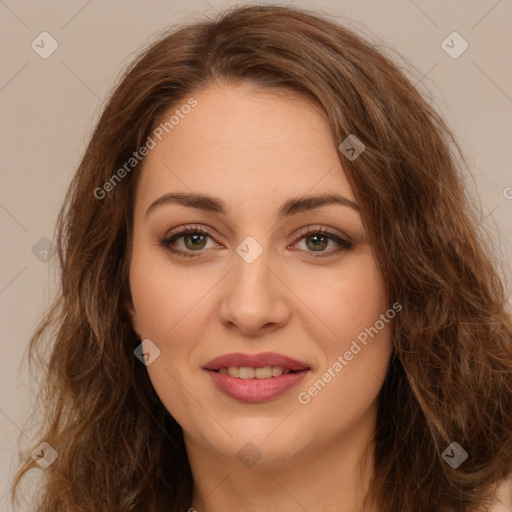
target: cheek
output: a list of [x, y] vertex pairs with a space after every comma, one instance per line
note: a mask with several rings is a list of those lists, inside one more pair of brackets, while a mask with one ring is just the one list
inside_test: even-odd
[[189, 318], [194, 312], [211, 286], [207, 279], [200, 279], [191, 272], [173, 268], [163, 258], [141, 252], [134, 252], [130, 269], [130, 283], [134, 308], [141, 335], [147, 338], [163, 341], [172, 335], [183, 323], [187, 323]]
[[[389, 307], [383, 283], [372, 255], [369, 251], [355, 257], [346, 268], [327, 274], [322, 277], [315, 276], [314, 285], [312, 279], [305, 284], [309, 289], [308, 294], [305, 286], [301, 291], [302, 295], [307, 294], [307, 305], [322, 321], [322, 330], [314, 329], [313, 321], [309, 323], [309, 333], [331, 358], [333, 353], [347, 350], [352, 340], [376, 323]], [[379, 323], [379, 331], [383, 331], [382, 338], [389, 337], [390, 327], [386, 321], [385, 327]], [[307, 317], [304, 310], [303, 318]]]
[[396, 312], [390, 305], [386, 296], [383, 283], [372, 256], [368, 255], [361, 263], [364, 272], [358, 274], [358, 280], [351, 280], [352, 298], [347, 302], [343, 317], [337, 324], [338, 331], [343, 332], [343, 341], [337, 344], [337, 356], [342, 354], [347, 363], [344, 369], [353, 374], [355, 382], [363, 383], [365, 378], [374, 378], [376, 384], [384, 379], [392, 349], [392, 328]]
[[320, 366], [317, 372], [299, 389], [303, 394], [298, 398], [301, 404], [308, 404], [307, 410], [313, 418], [317, 413], [321, 418], [325, 413], [325, 408], [333, 408], [329, 414], [335, 418], [334, 424], [338, 421], [342, 423], [361, 416], [375, 399], [384, 381], [392, 351], [392, 331], [394, 318], [399, 314], [388, 302], [383, 283], [372, 255], [368, 253], [357, 258], [350, 267], [350, 271], [337, 273], [338, 278], [323, 281], [323, 293], [309, 294], [311, 307], [320, 312], [323, 322], [328, 328], [321, 331], [315, 330], [310, 323], [309, 334], [321, 351]]
[[201, 299], [212, 286], [177, 269], [173, 270], [169, 264], [142, 251], [133, 254], [130, 270], [130, 282], [133, 302], [140, 334], [142, 339], [150, 339], [160, 350], [159, 355], [152, 364], [147, 366], [147, 371], [153, 386], [165, 407], [176, 420], [199, 435], [199, 431], [191, 420], [190, 410], [200, 418], [202, 413], [199, 407], [196, 411], [197, 403], [189, 398], [189, 392], [194, 396], [201, 396], [200, 390], [194, 389], [195, 381], [189, 378], [190, 372], [197, 368], [199, 360], [193, 351], [196, 343], [202, 336], [204, 322], [199, 322], [198, 313], [203, 318], [207, 315], [205, 301]]
[[338, 304], [338, 315], [335, 314], [335, 306], [331, 309], [332, 316], [339, 319], [336, 325], [337, 329], [347, 334], [352, 338], [375, 324], [379, 319], [381, 314], [385, 314], [389, 306], [382, 281], [372, 256], [368, 254], [358, 260], [358, 269], [346, 277], [344, 287], [332, 304]]
[[311, 330], [310, 335], [322, 352], [320, 367], [297, 391], [297, 397], [303, 420], [312, 431], [322, 431], [328, 440], [340, 432], [351, 428], [362, 418], [369, 414], [375, 414], [376, 408], [375, 403], [384, 382], [393, 348], [392, 337], [393, 321], [399, 313], [388, 302], [377, 268], [368, 259], [365, 264], [331, 284], [322, 317], [332, 330], [328, 336], [316, 334]]

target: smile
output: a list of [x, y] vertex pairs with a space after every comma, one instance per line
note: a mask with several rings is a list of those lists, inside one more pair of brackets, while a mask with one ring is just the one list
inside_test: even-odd
[[203, 369], [207, 371], [217, 389], [227, 396], [240, 402], [253, 403], [265, 402], [278, 397], [296, 387], [310, 370], [308, 365], [294, 359], [276, 353], [244, 354], [236, 353], [218, 357], [206, 364]]
[[266, 379], [279, 376], [290, 373], [290, 370], [281, 366], [269, 366], [253, 368], [251, 367], [237, 367], [231, 366], [229, 367], [225, 367], [218, 369], [219, 373], [226, 375], [226, 374], [232, 377], [244, 379]]

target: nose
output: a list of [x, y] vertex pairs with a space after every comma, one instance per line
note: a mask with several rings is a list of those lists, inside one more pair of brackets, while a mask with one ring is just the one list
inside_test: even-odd
[[221, 322], [229, 329], [235, 330], [244, 335], [253, 337], [273, 332], [287, 324], [291, 316], [292, 307], [291, 300], [291, 293], [279, 277], [279, 266], [272, 262], [268, 250], [264, 250], [260, 256], [250, 264], [236, 254], [234, 258], [234, 268], [229, 272], [223, 285], [221, 302], [219, 312]]

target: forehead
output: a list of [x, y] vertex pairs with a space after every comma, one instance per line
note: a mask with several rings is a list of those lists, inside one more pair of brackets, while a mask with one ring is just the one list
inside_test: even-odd
[[169, 191], [200, 192], [226, 198], [227, 202], [246, 201], [262, 203], [272, 197], [277, 201], [310, 193], [337, 192], [354, 201], [355, 197], [345, 176], [325, 112], [312, 101], [296, 94], [285, 94], [264, 89], [248, 84], [236, 85], [217, 85], [191, 95], [198, 102], [193, 108], [180, 111], [180, 104], [174, 105], [162, 120], [167, 120], [176, 110], [180, 113], [179, 122], [162, 134], [161, 139], [146, 157], [138, 185], [137, 195], [144, 204]]

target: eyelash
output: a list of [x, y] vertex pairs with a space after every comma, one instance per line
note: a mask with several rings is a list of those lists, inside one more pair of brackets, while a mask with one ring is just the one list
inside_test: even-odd
[[[196, 226], [187, 226], [167, 236], [159, 242], [161, 246], [173, 253], [183, 257], [201, 257], [201, 253], [205, 250], [187, 251], [177, 250], [171, 247], [171, 244], [178, 239], [189, 234], [199, 234], [207, 236], [214, 240], [213, 235], [206, 230]], [[342, 251], [351, 249], [353, 244], [328, 231], [321, 227], [315, 226], [310, 226], [300, 232], [301, 237], [293, 245], [304, 238], [310, 235], [323, 235], [340, 245], [337, 249], [326, 252], [315, 253], [315, 251], [305, 251], [310, 253], [309, 257], [316, 258], [325, 258], [337, 254]]]

